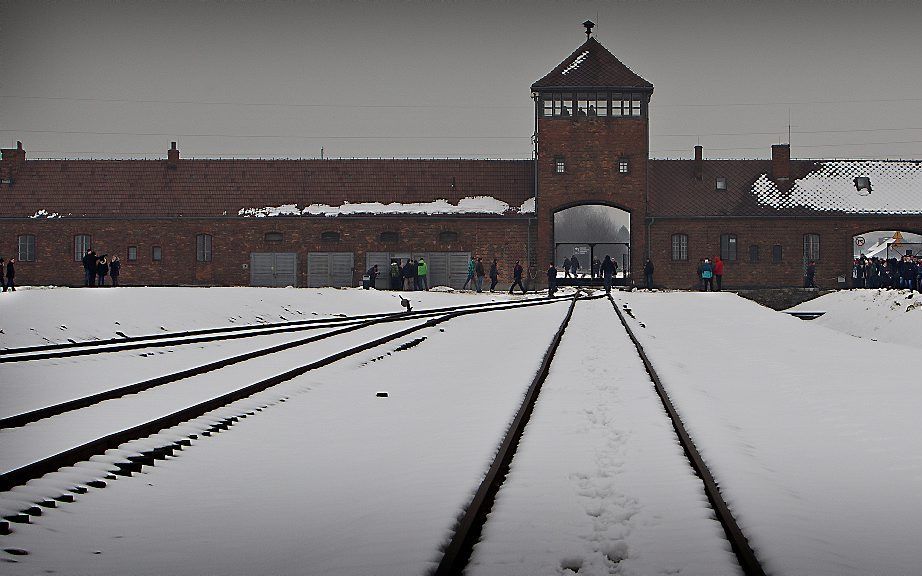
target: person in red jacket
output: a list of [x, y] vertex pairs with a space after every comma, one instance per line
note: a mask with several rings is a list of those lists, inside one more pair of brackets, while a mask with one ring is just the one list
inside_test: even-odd
[[717, 256], [714, 261], [714, 273], [716, 280], [716, 290], [720, 291], [722, 287], [722, 279], [724, 268], [724, 262]]

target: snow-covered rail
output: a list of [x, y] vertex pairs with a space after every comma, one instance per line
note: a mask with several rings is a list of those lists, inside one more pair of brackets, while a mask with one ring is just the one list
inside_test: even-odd
[[[485, 309], [504, 305], [504, 303], [487, 303], [428, 309], [409, 312], [382, 313], [280, 322], [254, 325], [243, 325], [134, 336], [101, 340], [79, 341], [11, 348], [0, 350], [0, 364], [36, 360], [55, 359], [104, 353], [211, 342], [352, 325], [368, 322], [431, 316], [449, 312], [470, 309]], [[565, 299], [569, 296], [557, 296], [550, 300]]]
[[[403, 337], [415, 332], [461, 316], [499, 310], [507, 310], [556, 303], [558, 299], [535, 299], [498, 305], [457, 307], [447, 312], [423, 311], [418, 314], [372, 320], [336, 331], [340, 335], [366, 328], [375, 328], [377, 337], [370, 339], [368, 334], [361, 343], [347, 347], [331, 343], [336, 352], [316, 360], [298, 365], [279, 374], [240, 387], [220, 395], [170, 410], [167, 414], [133, 425], [97, 436], [71, 447], [14, 467], [8, 466], [0, 475], [0, 490], [7, 491], [0, 495], [1, 513], [10, 521], [28, 521], [28, 515], [41, 514], [41, 506], [53, 506], [55, 498], [73, 498], [64, 493], [47, 494], [36, 501], [22, 495], [23, 484], [37, 479], [49, 472], [90, 460], [126, 443], [149, 437], [156, 441], [146, 443], [143, 450], [127, 449], [123, 455], [105, 466], [107, 475], [118, 474], [127, 475], [156, 460], [164, 458], [187, 445], [194, 435], [178, 439], [166, 437], [156, 440], [158, 432], [213, 413], [218, 409], [310, 371]], [[263, 407], [257, 406], [231, 415], [217, 417], [203, 435], [226, 428]], [[389, 321], [413, 324], [399, 330], [380, 335], [382, 326]], [[16, 444], [28, 443], [28, 429], [35, 424], [22, 428], [5, 431], [4, 435], [25, 432]], [[80, 420], [84, 410], [77, 409], [69, 416], [76, 421]], [[17, 486], [14, 498], [10, 499], [10, 490]], [[86, 489], [76, 484], [71, 492]], [[92, 481], [104, 484], [104, 478]], [[20, 501], [24, 504], [20, 508], [14, 504]]]

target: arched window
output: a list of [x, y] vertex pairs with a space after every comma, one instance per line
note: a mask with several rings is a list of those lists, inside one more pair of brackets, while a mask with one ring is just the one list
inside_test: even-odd
[[804, 234], [804, 259], [807, 261], [816, 261], [820, 260], [820, 234]]
[[392, 231], [385, 231], [380, 234], [379, 239], [381, 242], [390, 243], [397, 243], [399, 240], [399, 233]]
[[212, 236], [207, 234], [200, 234], [196, 236], [196, 253], [198, 262], [211, 262], [213, 254], [212, 249]]
[[283, 242], [283, 233], [279, 232], [266, 232], [263, 239], [267, 242]]
[[335, 231], [326, 231], [321, 233], [321, 241], [328, 242], [338, 242], [340, 239], [340, 233]]
[[737, 236], [734, 234], [722, 234], [720, 240], [720, 256], [723, 261], [737, 261]]
[[677, 261], [688, 261], [688, 236], [685, 234], [674, 234], [672, 237], [672, 260]]
[[444, 231], [439, 233], [438, 240], [441, 243], [449, 243], [454, 242], [458, 240], [458, 233], [453, 231]]

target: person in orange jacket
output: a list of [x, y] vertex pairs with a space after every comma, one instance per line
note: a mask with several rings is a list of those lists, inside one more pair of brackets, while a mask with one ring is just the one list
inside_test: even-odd
[[722, 278], [724, 270], [724, 262], [717, 256], [714, 261], [714, 275], [716, 279], [716, 290], [720, 291], [722, 287]]

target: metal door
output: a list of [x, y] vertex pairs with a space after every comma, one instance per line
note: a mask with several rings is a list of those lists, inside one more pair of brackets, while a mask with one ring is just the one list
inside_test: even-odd
[[326, 252], [322, 253], [312, 252], [308, 254], [308, 287], [347, 287], [353, 285], [354, 254], [350, 252]]
[[389, 289], [390, 285], [390, 254], [386, 252], [366, 252], [365, 267], [363, 274], [373, 266], [378, 264], [378, 270], [379, 274], [376, 281], [375, 288], [380, 289]]
[[251, 253], [250, 269], [251, 275], [250, 286], [269, 286], [273, 287], [284, 286], [297, 286], [297, 253]]

